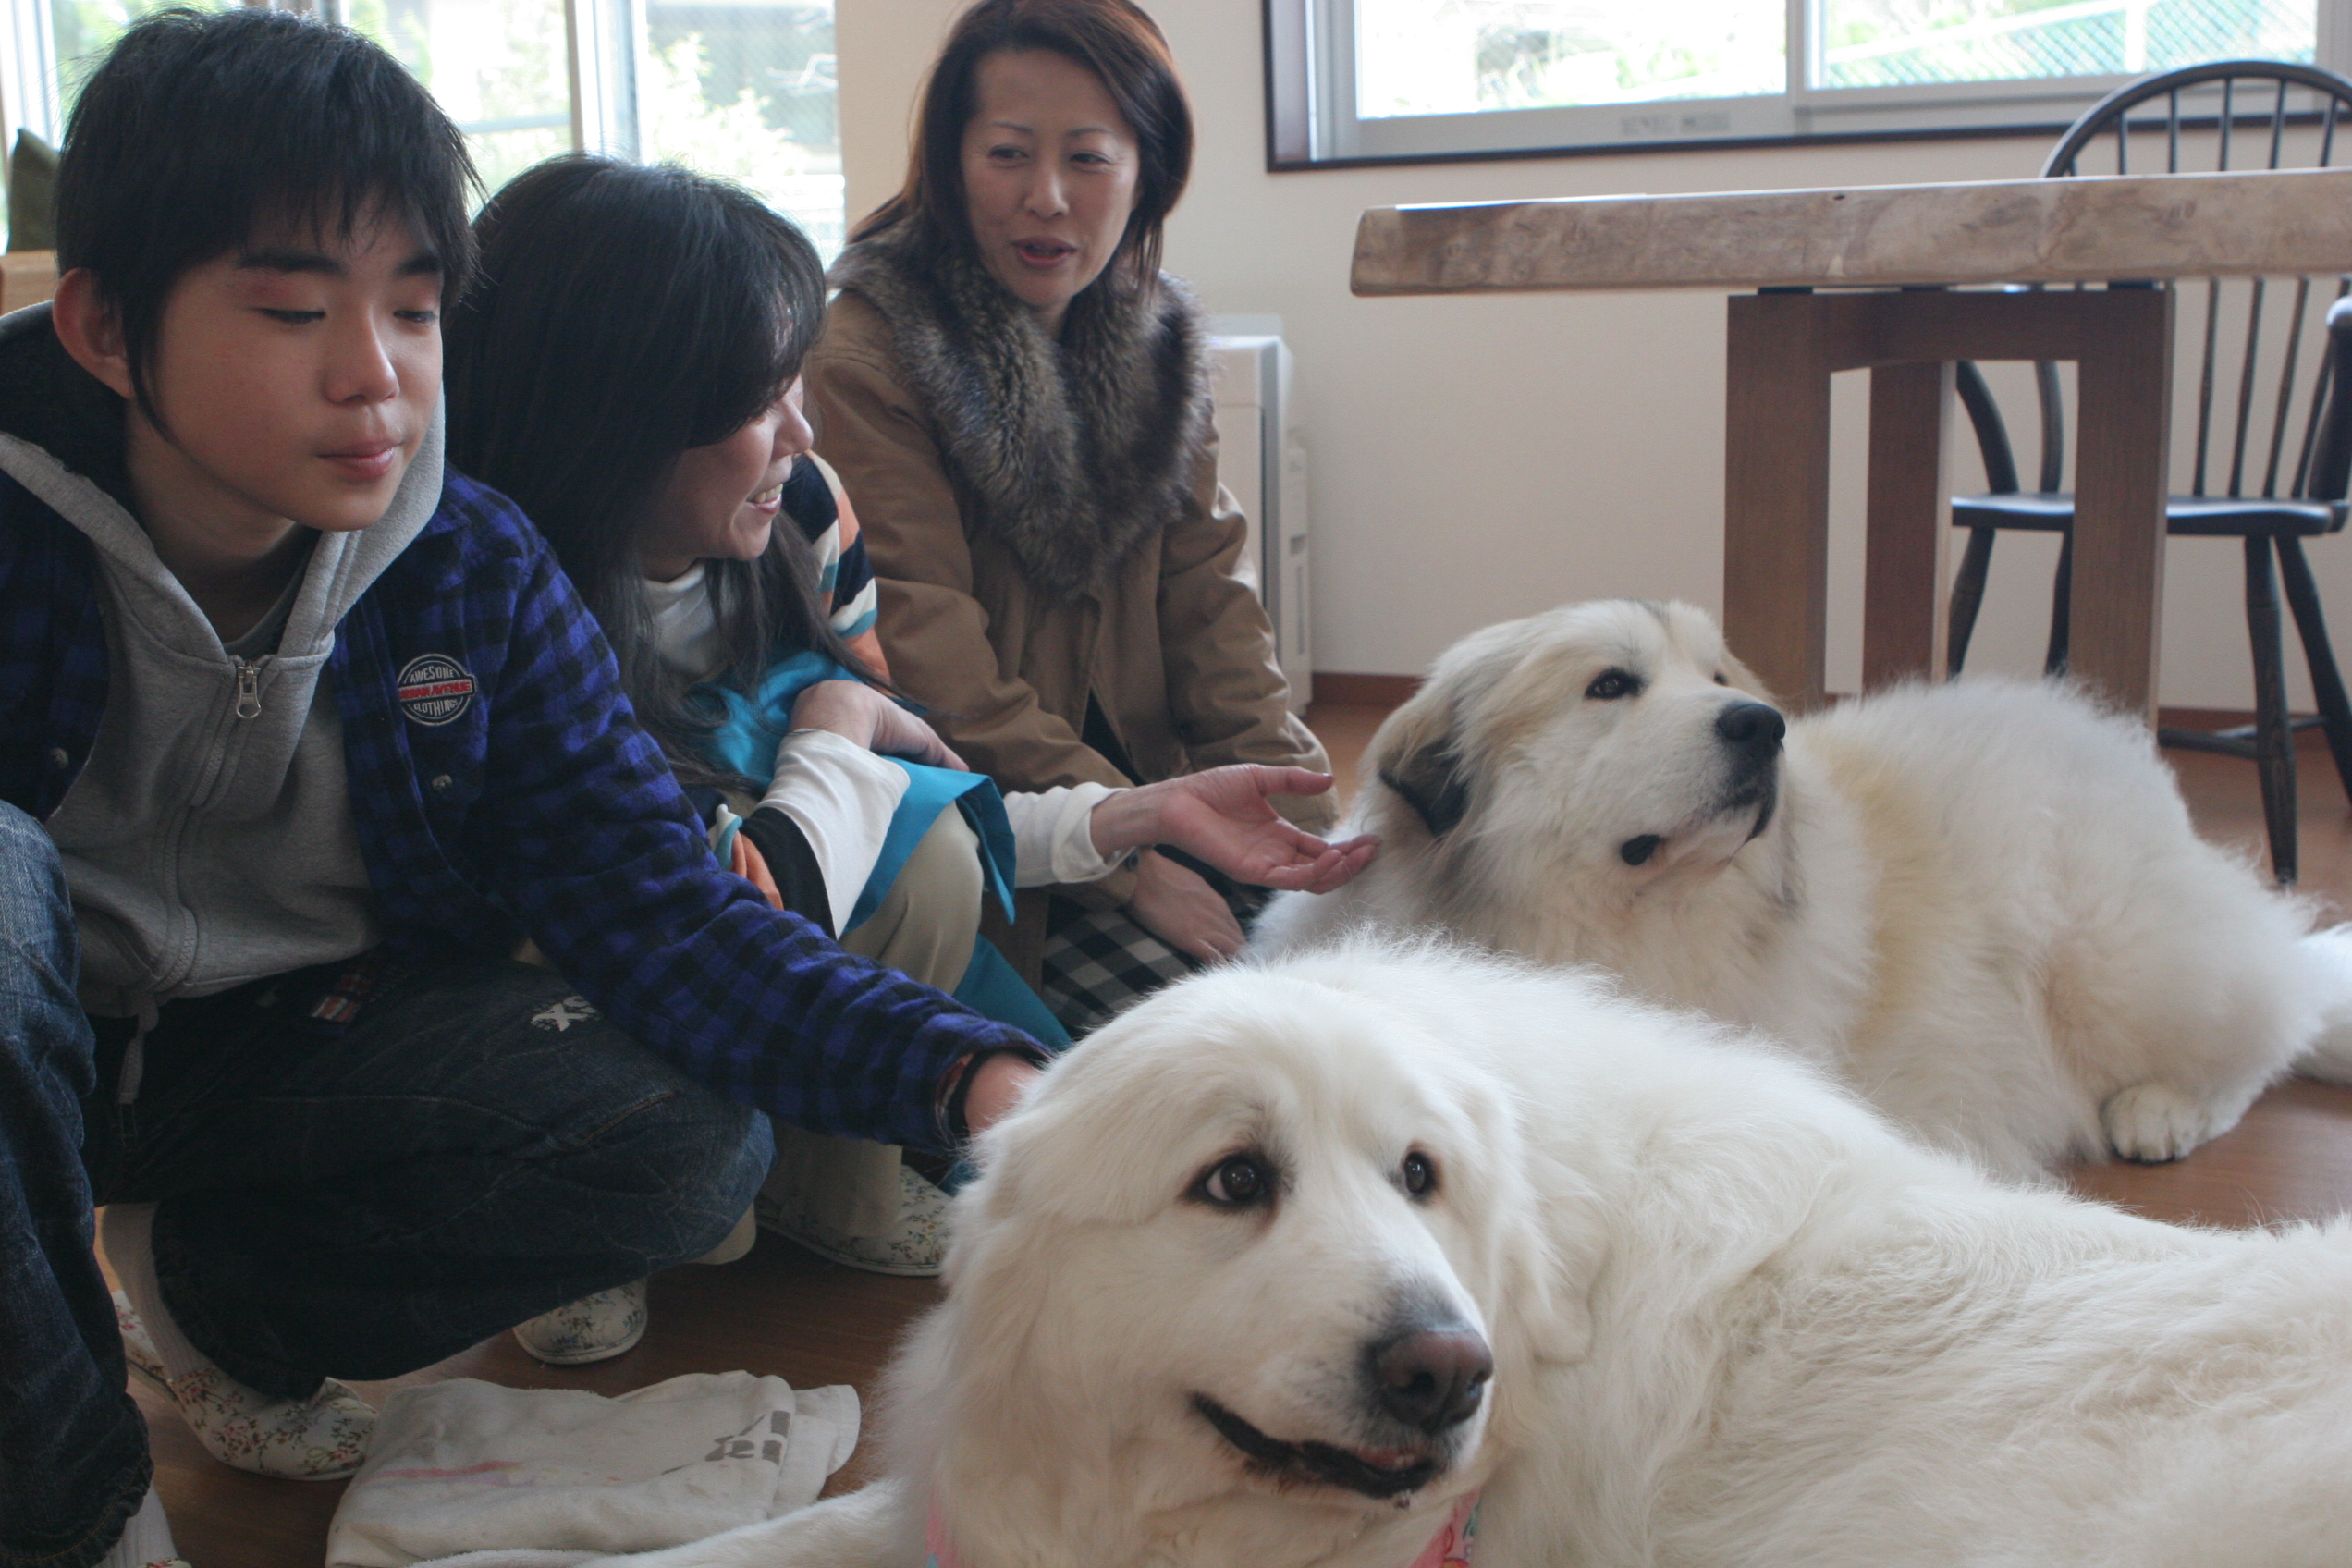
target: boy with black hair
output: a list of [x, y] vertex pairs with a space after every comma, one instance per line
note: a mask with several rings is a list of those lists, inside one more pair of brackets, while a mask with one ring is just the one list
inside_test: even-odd
[[[716, 866], [659, 752], [631, 716], [604, 642], [539, 538], [507, 502], [441, 465], [438, 312], [466, 279], [468, 164], [457, 131], [398, 65], [357, 35], [265, 9], [165, 13], [134, 27], [92, 80], [73, 115], [58, 181], [58, 298], [0, 322], [0, 1568], [116, 1568], [172, 1559], [113, 1310], [92, 1256], [92, 1202], [107, 1204], [105, 1248], [137, 1312], [129, 1350], [217, 1456], [264, 1474], [326, 1476], [357, 1464], [374, 1416], [327, 1373], [382, 1378], [421, 1366], [521, 1320], [710, 1251], [744, 1214], [770, 1158], [766, 1112], [819, 1131], [944, 1149], [1007, 1108], [1042, 1054], [1029, 1039], [840, 949]], [[570, 980], [503, 958], [527, 934]]]

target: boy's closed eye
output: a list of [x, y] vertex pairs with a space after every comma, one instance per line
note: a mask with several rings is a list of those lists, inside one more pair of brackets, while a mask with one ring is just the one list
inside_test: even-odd
[[[266, 246], [247, 251], [237, 259], [236, 273], [258, 313], [289, 325], [301, 325], [324, 320], [328, 312], [320, 297], [351, 279], [351, 269], [342, 258], [300, 247]], [[410, 300], [395, 305], [390, 313], [413, 325], [432, 325], [438, 322], [443, 267], [438, 257], [429, 250], [419, 250], [393, 271], [394, 288], [413, 290]]]
[[[268, 318], [291, 325], [302, 325], [324, 320], [327, 313], [325, 310], [260, 306], [254, 306], [255, 310]], [[398, 319], [415, 325], [432, 325], [438, 322], [439, 312], [436, 307], [423, 307], [395, 309], [391, 313]]]

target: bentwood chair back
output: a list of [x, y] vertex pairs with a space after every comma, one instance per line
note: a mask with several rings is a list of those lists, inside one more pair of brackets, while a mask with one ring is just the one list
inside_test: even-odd
[[[2352, 278], [2193, 279], [2180, 284], [2180, 328], [2197, 343], [2195, 426], [2187, 493], [2171, 497], [2168, 533], [2242, 540], [2257, 722], [2220, 732], [2164, 729], [2163, 744], [2248, 757], [2259, 766], [2274, 873], [2283, 884], [2297, 878], [2294, 728], [2322, 727], [2341, 780], [2352, 796], [2352, 719], [2301, 541], [2345, 528], [2347, 460], [2352, 457]], [[2060, 141], [2042, 168], [2044, 177], [2321, 167], [2352, 156], [2352, 80], [2317, 67], [2285, 62], [2230, 61], [2174, 70], [2125, 86], [2087, 111]], [[2015, 454], [1991, 391], [1975, 364], [1959, 365], [1955, 382], [1985, 460], [1987, 493], [1954, 498], [1954, 522], [1971, 533], [1953, 589], [1946, 667], [1960, 673], [1978, 615], [1996, 537], [2008, 529], [2062, 535], [2044, 669], [2061, 675], [2067, 661], [2073, 496], [2063, 490], [2065, 416], [2057, 365], [2035, 366], [2040, 443], [2037, 490], [2020, 490]], [[2300, 635], [2320, 714], [2294, 725], [2286, 715], [2277, 579], [2281, 577]]]

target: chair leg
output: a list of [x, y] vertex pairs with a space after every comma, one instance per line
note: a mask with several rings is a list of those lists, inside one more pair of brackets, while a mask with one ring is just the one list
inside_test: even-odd
[[2280, 886], [2294, 885], [2297, 876], [2297, 812], [2294, 739], [2286, 710], [2280, 611], [2270, 539], [2257, 534], [2245, 539], [2247, 611], [2255, 680], [2256, 721], [2256, 756], [2274, 874]]
[[2057, 678], [2065, 675], [2069, 655], [2071, 602], [2072, 536], [2070, 529], [2062, 534], [2061, 552], [2054, 579], [2051, 627], [2045, 659], [2045, 678]]
[[1970, 537], [1954, 581], [1948, 620], [1947, 655], [1947, 680], [1956, 679], [1962, 671], [1987, 583], [1990, 561], [1998, 530], [1988, 526], [1970, 529]]
[[2299, 538], [2283, 537], [2276, 542], [2284, 589], [2303, 645], [2323, 730], [2335, 767], [2348, 798], [2352, 798], [2352, 707], [2334, 660], [2318, 591]]

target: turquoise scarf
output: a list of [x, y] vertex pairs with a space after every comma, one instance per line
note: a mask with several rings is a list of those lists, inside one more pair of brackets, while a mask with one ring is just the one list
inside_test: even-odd
[[[942, 812], [951, 805], [962, 812], [979, 841], [985, 884], [1010, 920], [1013, 917], [1014, 839], [998, 787], [986, 776], [892, 758], [909, 775], [909, 789], [892, 815], [879, 858], [862, 889], [844, 930], [853, 929], [869, 918], [886, 897], [916, 846]], [[771, 666], [749, 694], [715, 683], [699, 684], [692, 694], [723, 715], [704, 750], [711, 762], [751, 778], [764, 778], [773, 772], [777, 749], [790, 730], [793, 703], [804, 690], [821, 680], [859, 678], [831, 659], [803, 651]], [[1066, 1048], [1070, 1037], [986, 937], [977, 939], [971, 965], [953, 994], [974, 1010], [1023, 1029], [1052, 1048]], [[717, 845], [723, 857], [729, 846]]]

